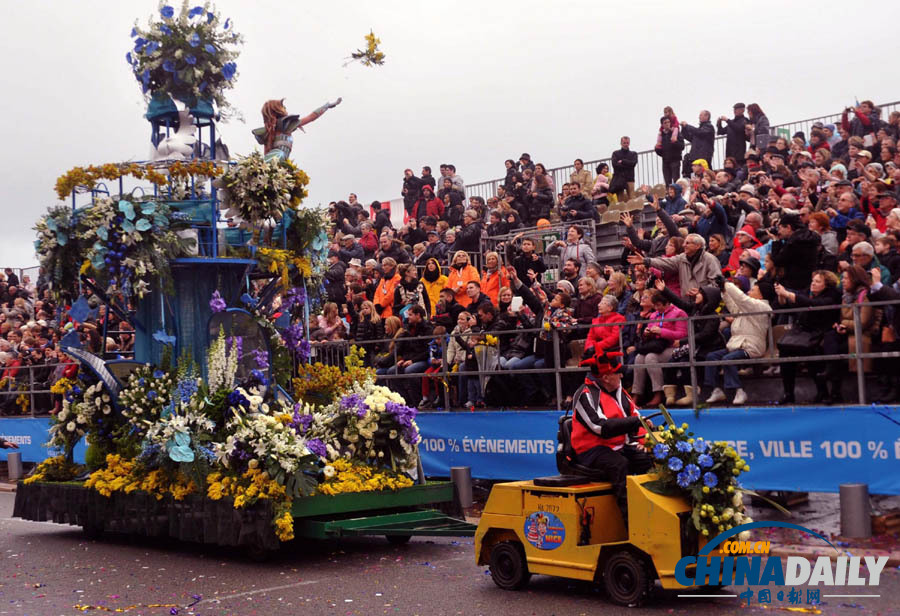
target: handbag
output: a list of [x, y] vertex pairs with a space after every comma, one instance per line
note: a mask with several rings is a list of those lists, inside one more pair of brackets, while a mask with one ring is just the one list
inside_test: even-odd
[[811, 331], [795, 327], [793, 327], [785, 333], [783, 337], [778, 341], [777, 346], [781, 354], [786, 356], [795, 355], [809, 355], [822, 345], [824, 336], [824, 332], [820, 331]]
[[671, 344], [669, 340], [659, 337], [655, 337], [640, 342], [636, 348], [636, 353], [641, 355], [654, 354], [659, 354], [666, 350]]

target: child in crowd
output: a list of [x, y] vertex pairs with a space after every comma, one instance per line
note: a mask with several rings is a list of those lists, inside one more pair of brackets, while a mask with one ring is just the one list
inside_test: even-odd
[[[459, 372], [477, 372], [479, 367], [475, 353], [475, 346], [479, 339], [473, 328], [476, 322], [475, 318], [469, 311], [463, 311], [458, 315], [457, 324], [452, 333], [448, 349], [448, 361], [453, 362], [453, 370]], [[466, 375], [460, 374], [458, 378], [458, 395], [459, 401], [466, 400], [464, 406], [471, 411], [476, 406], [484, 407], [484, 401], [478, 374]]]
[[[433, 329], [434, 339], [428, 344], [428, 366], [425, 371], [425, 376], [422, 380], [422, 399], [418, 405], [418, 409], [423, 409], [441, 406], [442, 379], [440, 374], [443, 370], [443, 349], [448, 346], [449, 338], [446, 334], [446, 328], [439, 325]], [[432, 384], [434, 388], [434, 397], [430, 393]]]
[[677, 143], [680, 127], [678, 120], [671, 106], [664, 107], [663, 115], [660, 119], [660, 126], [657, 137], [656, 146], [657, 148], [662, 146], [663, 132], [662, 128], [663, 120], [667, 119], [670, 120], [671, 131], [671, 135], [670, 139], [672, 143]]

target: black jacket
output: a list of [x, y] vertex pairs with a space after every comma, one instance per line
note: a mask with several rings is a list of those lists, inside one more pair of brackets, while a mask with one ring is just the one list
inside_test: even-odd
[[458, 315], [466, 309], [453, 299], [449, 303], [441, 302], [436, 303], [434, 314], [431, 320], [437, 325], [443, 325], [448, 331], [452, 331], [457, 325]]
[[411, 340], [410, 338], [422, 336], [429, 336], [432, 332], [432, 327], [428, 321], [423, 321], [414, 326], [408, 325], [407, 327], [397, 340], [396, 348], [398, 360], [408, 360], [413, 362], [426, 361], [428, 358], [428, 339], [416, 340]]
[[745, 129], [749, 122], [746, 116], [740, 116], [726, 121], [725, 126], [720, 119], [717, 123], [718, 131], [718, 135], [726, 135], [726, 157], [732, 156], [741, 164], [745, 159], [746, 147], [746, 143], [749, 139], [746, 134]]
[[[840, 322], [840, 307], [833, 310], [821, 310], [798, 313], [796, 326], [806, 331], [824, 333], [830, 331], [835, 323]], [[821, 295], [815, 296], [808, 292], [797, 292], [792, 307], [806, 307], [836, 305], [840, 305], [842, 301], [841, 293], [835, 288], [826, 288]]]
[[[720, 332], [720, 319], [715, 318], [701, 319], [694, 322], [695, 359], [702, 359], [711, 352], [725, 347], [725, 341]], [[708, 285], [700, 288], [704, 301], [698, 305], [692, 301], [685, 300], [667, 288], [662, 292], [669, 302], [685, 311], [690, 316], [705, 316], [715, 314], [721, 303], [721, 292], [716, 286]], [[688, 337], [679, 341], [679, 344], [688, 344]]]
[[463, 226], [456, 232], [456, 239], [450, 250], [453, 252], [460, 250], [467, 252], [474, 253], [479, 251], [482, 226], [481, 222], [474, 222]]
[[780, 240], [773, 243], [771, 254], [776, 268], [783, 268], [783, 273], [779, 273], [775, 278], [788, 289], [803, 289], [808, 288], [813, 272], [817, 266], [818, 248], [821, 241], [819, 235], [805, 228], [801, 228], [794, 231], [792, 235], [786, 240]]
[[414, 175], [410, 177], [404, 177], [403, 182], [403, 190], [406, 192], [401, 192], [404, 202], [404, 206], [407, 212], [411, 212], [417, 200], [419, 199], [422, 185], [422, 181]]
[[[561, 217], [563, 221], [570, 221], [590, 219], [596, 218], [597, 211], [592, 201], [584, 197], [580, 192], [579, 194], [568, 198], [565, 202], [559, 206]], [[575, 211], [574, 215], [570, 214], [571, 210]]]
[[328, 300], [336, 303], [339, 305], [346, 303], [346, 290], [344, 286], [344, 275], [347, 268], [347, 264], [339, 260], [328, 268], [324, 276], [324, 284]]
[[362, 246], [358, 242], [354, 242], [349, 248], [342, 247], [338, 252], [339, 258], [342, 262], [347, 263], [354, 258], [358, 258], [361, 262], [365, 261], [365, 252]]
[[519, 279], [529, 284], [532, 283], [527, 273], [529, 269], [533, 270], [539, 277], [548, 269], [541, 256], [534, 252], [528, 255], [521, 251], [512, 241], [507, 244], [507, 261], [511, 263], [515, 268]]
[[682, 153], [684, 148], [684, 140], [681, 133], [674, 143], [671, 140], [672, 130], [662, 132], [660, 145], [655, 149], [655, 153], [662, 158], [664, 163], [680, 162]]
[[699, 159], [705, 159], [710, 164], [713, 158], [715, 137], [715, 129], [710, 121], [703, 121], [696, 127], [686, 124], [682, 129], [682, 134], [685, 139], [691, 142], [691, 146], [687, 158], [691, 161]]
[[635, 170], [638, 160], [638, 156], [637, 152], [630, 150], [620, 149], [613, 152], [611, 156], [612, 169], [614, 178], [618, 175], [621, 179], [620, 181], [635, 182]]
[[409, 263], [411, 260], [409, 255], [399, 242], [394, 241], [387, 250], [380, 249], [377, 258], [380, 263], [384, 258], [389, 257], [393, 258], [397, 264], [405, 263]]
[[658, 217], [660, 218], [668, 234], [657, 233], [652, 239], [640, 239], [634, 227], [626, 227], [626, 233], [634, 246], [650, 257], [662, 257], [665, 253], [665, 248], [670, 238], [675, 237], [681, 237], [679, 229], [665, 209], [661, 207], [657, 212]]
[[373, 225], [380, 236], [384, 228], [393, 228], [390, 219], [390, 211], [387, 209], [382, 209], [377, 211], [375, 217]]

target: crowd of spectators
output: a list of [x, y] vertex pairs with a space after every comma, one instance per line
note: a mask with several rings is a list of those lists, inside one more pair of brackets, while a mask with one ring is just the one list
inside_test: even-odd
[[61, 404], [61, 395], [50, 394], [50, 388], [62, 378], [72, 378], [78, 371], [77, 365], [60, 348], [60, 342], [67, 335], [77, 336], [83, 348], [93, 353], [111, 358], [126, 358], [131, 356], [134, 343], [133, 328], [126, 322], [121, 322], [113, 315], [107, 316], [105, 306], [99, 304], [93, 307], [83, 321], [76, 324], [66, 315], [63, 324], [59, 322], [59, 311], [43, 274], [33, 281], [26, 275], [21, 278], [9, 267], [0, 274], [0, 415], [17, 415], [48, 412]]
[[[759, 104], [735, 104], [730, 118], [700, 111], [696, 125], [680, 120], [669, 106], [660, 119], [655, 144], [667, 183], [662, 191], [634, 184], [638, 156], [626, 135], [609, 159], [591, 171], [577, 158], [569, 180], [557, 191], [552, 175], [527, 153], [505, 162], [506, 175], [492, 197], [467, 196], [465, 183], [453, 164], [442, 164], [436, 178], [426, 166], [419, 175], [406, 168], [402, 182], [404, 224], [394, 229], [387, 206], [375, 201], [366, 209], [355, 196], [330, 204], [334, 233], [326, 279], [327, 304], [312, 337], [316, 340], [353, 340], [367, 350], [366, 360], [382, 375], [423, 375], [385, 380], [420, 407], [444, 406], [444, 388], [449, 388], [451, 404], [472, 408], [489, 404], [557, 403], [552, 375], [531, 372], [492, 377], [485, 392], [478, 377], [457, 372], [550, 368], [599, 349], [624, 352], [634, 396], [643, 404], [749, 403], [741, 378], [765, 367], [733, 364], [700, 366], [695, 380], [688, 369], [666, 365], [683, 361], [734, 362], [778, 355], [808, 357], [854, 352], [858, 342], [863, 352], [900, 350], [896, 338], [900, 309], [867, 303], [900, 298], [900, 209], [898, 205], [900, 112], [885, 119], [869, 100], [844, 111], [839, 124], [814, 123], [810, 135], [776, 136]], [[782, 377], [782, 404], [794, 404], [797, 373], [809, 375], [816, 385], [815, 398], [802, 402], [839, 403], [845, 399], [843, 376], [857, 367], [855, 358], [770, 365], [764, 373]], [[621, 262], [599, 265], [585, 234], [589, 221], [600, 222], [605, 212], [638, 195], [656, 214], [652, 230], [641, 224], [642, 212], [621, 211], [618, 221], [623, 247]], [[900, 375], [896, 358], [865, 359], [864, 369], [880, 381], [868, 397], [886, 401], [900, 399]], [[553, 242], [520, 229], [565, 224], [564, 235]], [[713, 169], [717, 135], [725, 137], [724, 164]], [[572, 394], [580, 376], [565, 372], [563, 394]], [[687, 317], [706, 317], [693, 322], [693, 345], [689, 345]], [[546, 277], [552, 258], [559, 275]], [[789, 314], [771, 312], [788, 308], [807, 309]]]

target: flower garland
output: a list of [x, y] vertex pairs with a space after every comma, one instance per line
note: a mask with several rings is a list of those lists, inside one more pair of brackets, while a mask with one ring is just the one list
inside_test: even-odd
[[193, 103], [196, 99], [214, 100], [220, 111], [228, 111], [230, 107], [224, 96], [225, 90], [232, 88], [237, 74], [236, 58], [239, 54], [238, 48], [244, 39], [232, 29], [231, 19], [221, 20], [221, 16], [208, 4], [191, 8], [185, 0], [177, 16], [174, 7], [160, 3], [159, 18], [150, 20], [145, 28], [136, 24], [130, 33], [134, 41], [133, 49], [126, 54], [126, 60], [144, 93], [170, 95], [180, 100]]
[[289, 287], [291, 281], [290, 272], [291, 268], [295, 269], [299, 275], [307, 278], [312, 275], [311, 260], [307, 257], [302, 257], [290, 250], [266, 248], [259, 248], [256, 255], [260, 270], [278, 275], [285, 287]]
[[68, 462], [64, 456], [56, 456], [47, 459], [40, 463], [36, 468], [33, 474], [24, 480], [25, 485], [43, 481], [68, 481], [75, 478], [83, 472], [84, 467], [79, 465]]
[[305, 172], [299, 169], [288, 159], [265, 159], [261, 153], [254, 152], [228, 168], [224, 174], [213, 184], [220, 189], [221, 209], [225, 210], [225, 216], [229, 218], [240, 218], [242, 228], [253, 230], [257, 240], [263, 222], [270, 219], [281, 220], [287, 210], [295, 210], [307, 195], [305, 187], [309, 182], [309, 178]]
[[329, 495], [348, 493], [391, 490], [395, 490], [412, 486], [413, 482], [409, 477], [384, 469], [377, 469], [360, 462], [340, 458], [335, 460], [324, 468], [325, 481], [319, 484], [318, 493]]
[[750, 466], [724, 441], [711, 442], [695, 436], [686, 422], [677, 427], [666, 412], [667, 428], [657, 433], [648, 431], [645, 443], [654, 460], [654, 472], [659, 476], [658, 480], [644, 485], [652, 490], [659, 488], [668, 493], [679, 493], [689, 498], [693, 509], [692, 517], [695, 528], [705, 537], [713, 536], [742, 524], [752, 522], [751, 518], [745, 514], [742, 498], [743, 490], [737, 480], [740, 474], [750, 470]]
[[77, 166], [57, 178], [55, 188], [58, 198], [65, 199], [76, 189], [83, 187], [88, 190], [93, 189], [100, 180], [116, 181], [123, 177], [129, 176], [139, 180], [146, 180], [158, 186], [167, 184], [170, 178], [184, 180], [196, 175], [212, 179], [221, 175], [225, 168], [210, 161], [177, 161], [170, 163], [157, 163], [144, 165], [136, 163], [109, 163], [97, 166], [91, 165], [85, 167]]
[[73, 288], [78, 284], [78, 263], [83, 259], [83, 250], [77, 234], [77, 217], [73, 215], [72, 209], [65, 206], [54, 206], [49, 208], [47, 213], [38, 220], [34, 227], [37, 237], [34, 243], [35, 252], [40, 265], [50, 278], [53, 291], [58, 298], [61, 291]]

